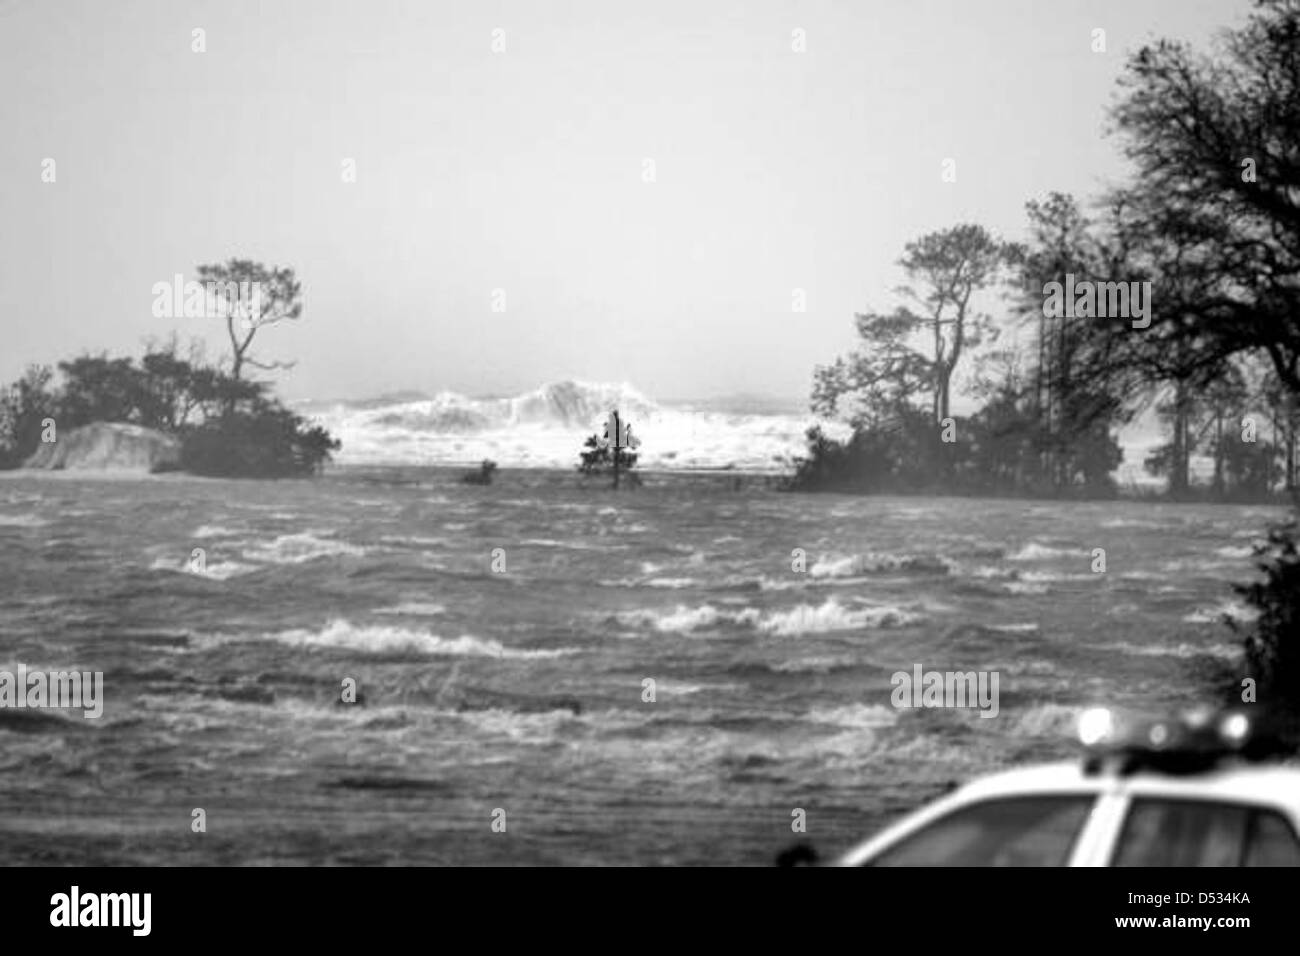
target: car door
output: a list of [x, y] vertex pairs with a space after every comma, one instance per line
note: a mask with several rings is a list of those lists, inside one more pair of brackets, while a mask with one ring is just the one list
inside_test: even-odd
[[1107, 856], [1110, 866], [1176, 867], [1253, 866], [1300, 866], [1300, 840], [1292, 823], [1278, 807], [1228, 800], [1152, 793], [1129, 795], [1122, 820]]

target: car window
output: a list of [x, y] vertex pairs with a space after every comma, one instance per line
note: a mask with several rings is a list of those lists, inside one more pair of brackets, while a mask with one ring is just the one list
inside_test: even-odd
[[870, 866], [1064, 866], [1095, 799], [1093, 794], [1052, 795], [988, 800], [953, 811], [903, 839], [867, 862]]
[[1243, 866], [1300, 866], [1300, 843], [1293, 828], [1281, 815], [1273, 811], [1257, 810], [1253, 815], [1243, 862]]
[[1238, 866], [1247, 847], [1247, 836], [1256, 812], [1253, 808], [1237, 804], [1171, 799], [1136, 798], [1131, 803], [1114, 857], [1114, 866]]

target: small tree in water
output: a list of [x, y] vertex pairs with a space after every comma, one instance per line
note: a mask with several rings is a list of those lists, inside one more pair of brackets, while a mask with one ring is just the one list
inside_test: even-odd
[[629, 483], [634, 487], [641, 485], [639, 476], [631, 473], [637, 462], [637, 454], [630, 449], [640, 446], [640, 440], [633, 436], [631, 426], [623, 422], [617, 410], [610, 414], [603, 437], [593, 434], [587, 438], [580, 454], [579, 472], [585, 476], [612, 473], [614, 489], [620, 487], [620, 474], [626, 470]]
[[498, 465], [489, 459], [484, 459], [481, 463], [478, 471], [465, 473], [461, 479], [462, 483], [478, 485], [490, 485]]

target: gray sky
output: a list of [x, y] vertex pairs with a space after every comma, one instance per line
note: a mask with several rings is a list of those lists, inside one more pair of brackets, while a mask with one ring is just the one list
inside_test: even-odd
[[[898, 254], [910, 238], [969, 219], [1009, 237], [1021, 234], [1024, 201], [1056, 188], [1085, 198], [1124, 173], [1116, 142], [1100, 135], [1125, 52], [1155, 34], [1203, 42], [1249, 9], [1245, 0], [885, 0], [873, 2], [436, 2], [0, 0], [0, 381], [12, 380], [28, 362], [54, 362], [85, 350], [138, 353], [146, 337], [205, 335], [214, 355], [225, 339], [211, 320], [154, 318], [152, 284], [235, 255], [295, 268], [305, 288], [303, 321], [262, 331], [257, 355], [299, 361], [276, 379], [287, 397], [358, 397], [403, 388], [510, 394], [561, 378], [630, 382], [656, 398], [706, 397], [740, 391], [805, 398], [814, 366], [853, 346], [853, 311], [892, 307]], [[957, 183], [941, 182], [942, 159], [956, 159]], [[342, 182], [343, 159], [356, 159], [356, 183]], [[41, 182], [43, 159], [56, 160], [56, 182]], [[806, 290], [807, 312], [792, 312], [793, 289]], [[1105, 28], [1107, 53], [1091, 52], [1096, 27]], [[194, 28], [206, 30], [206, 53], [192, 52]], [[792, 51], [793, 30], [805, 30], [807, 52]], [[504, 289], [506, 312], [492, 312], [493, 290]], [[506, 50], [491, 49], [499, 28]]]

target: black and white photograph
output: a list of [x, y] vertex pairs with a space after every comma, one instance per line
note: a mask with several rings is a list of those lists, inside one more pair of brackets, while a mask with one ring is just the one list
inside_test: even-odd
[[[58, 868], [61, 889], [35, 922], [149, 935], [147, 904], [77, 870], [271, 869], [1030, 867], [1244, 868], [1300, 866], [1300, 0], [554, 0], [0, 0], [0, 845], [5, 868]], [[1172, 926], [1239, 941], [1257, 913], [1235, 884], [1195, 876], [1176, 885], [1137, 879], [1089, 917], [1115, 934]]]

